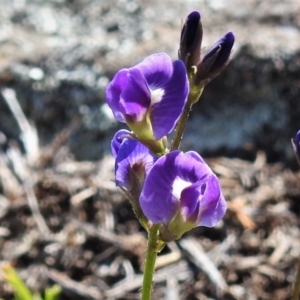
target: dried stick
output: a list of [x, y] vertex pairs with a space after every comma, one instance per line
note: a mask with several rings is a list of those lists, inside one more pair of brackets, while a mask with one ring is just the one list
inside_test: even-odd
[[103, 297], [100, 291], [95, 287], [89, 287], [79, 282], [75, 281], [71, 279], [65, 275], [57, 271], [52, 269], [47, 271], [48, 277], [55, 282], [62, 286], [64, 290], [68, 291], [72, 294], [79, 295], [84, 298], [86, 299], [95, 300], [99, 300], [103, 299]]
[[195, 239], [191, 238], [184, 238], [179, 241], [180, 245], [189, 255], [195, 264], [201, 268], [207, 275], [212, 282], [222, 291], [228, 291], [228, 287], [225, 280], [214, 264], [205, 253], [201, 246]]
[[23, 142], [27, 157], [30, 162], [36, 159], [39, 151], [38, 142], [38, 136], [35, 127], [32, 126], [27, 119], [16, 97], [16, 94], [14, 90], [7, 88], [1, 90], [1, 93], [5, 101], [16, 121], [18, 125], [21, 132], [20, 136]]
[[[38, 138], [37, 133], [34, 127], [30, 125], [30, 124], [22, 110], [22, 109], [16, 97], [15, 91], [7, 88], [0, 91], [3, 97], [18, 125], [21, 132], [21, 137], [23, 141], [29, 161], [32, 162], [37, 158], [38, 150]], [[38, 202], [34, 193], [33, 186], [32, 182], [28, 173], [28, 169], [20, 152], [15, 148], [11, 148], [8, 152], [16, 174], [21, 182], [23, 183], [24, 189], [27, 196], [28, 203], [35, 221], [41, 234], [45, 235], [49, 235], [50, 231], [39, 209]]]
[[49, 236], [51, 233], [39, 209], [39, 207], [37, 199], [34, 192], [32, 183], [29, 178], [29, 180], [24, 181], [24, 187], [27, 197], [28, 203], [35, 221], [41, 234], [44, 235]]

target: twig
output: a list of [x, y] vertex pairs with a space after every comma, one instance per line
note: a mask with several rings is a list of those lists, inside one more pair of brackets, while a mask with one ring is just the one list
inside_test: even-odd
[[205, 272], [210, 279], [220, 290], [224, 291], [228, 291], [228, 287], [222, 275], [218, 270], [214, 264], [206, 254], [199, 243], [194, 239], [192, 238], [184, 238], [179, 241], [180, 245], [189, 255], [193, 260], [193, 262]]
[[[188, 265], [184, 260], [178, 263], [157, 271], [154, 276], [155, 283], [166, 281], [171, 277], [177, 280], [177, 281], [182, 280], [187, 280], [192, 278], [192, 274], [189, 269]], [[119, 282], [112, 288], [105, 293], [107, 298], [118, 298], [123, 297], [129, 292], [136, 289], [140, 288], [143, 279], [143, 275], [137, 275], [133, 278], [128, 279], [126, 278]]]
[[41, 213], [40, 212], [38, 202], [34, 192], [33, 187], [32, 179], [30, 175], [26, 164], [19, 150], [12, 147], [8, 150], [7, 155], [10, 159], [11, 163], [12, 163], [15, 174], [19, 180], [23, 185], [26, 194], [29, 207], [31, 210], [34, 219], [37, 225], [39, 230], [42, 235], [47, 235], [47, 236], [51, 233]]
[[62, 147], [67, 141], [73, 131], [78, 125], [80, 121], [80, 117], [78, 116], [74, 116], [71, 121], [69, 125], [65, 128], [58, 134], [55, 137], [51, 144], [44, 149], [43, 150], [40, 156], [39, 166], [42, 167], [48, 166], [54, 162], [59, 151]]
[[170, 253], [158, 256], [155, 266], [156, 270], [161, 268], [172, 264], [178, 261], [182, 258], [182, 255], [180, 250], [176, 244], [175, 242], [171, 242], [166, 245], [171, 251], [170, 252]]
[[23, 142], [27, 157], [30, 162], [33, 162], [37, 157], [39, 150], [38, 141], [38, 137], [36, 129], [30, 124], [22, 110], [22, 109], [16, 97], [15, 91], [6, 87], [5, 89], [2, 89], [1, 93], [5, 101], [16, 121], [18, 125], [21, 132], [20, 136]]
[[67, 291], [71, 292], [72, 294], [79, 295], [85, 299], [98, 300], [104, 299], [102, 295], [97, 288], [93, 287], [88, 287], [85, 285], [79, 282], [75, 281], [60, 273], [54, 270], [48, 270], [47, 274], [49, 278], [60, 285], [64, 289]]
[[[0, 150], [0, 180], [2, 187], [2, 193], [8, 200], [9, 201], [20, 198], [22, 196], [24, 192], [21, 184], [19, 179], [16, 175], [14, 171], [11, 167], [6, 154]], [[2, 202], [1, 204], [3, 205], [4, 201], [0, 201]], [[1, 216], [4, 213], [0, 213]], [[2, 212], [4, 211], [1, 208]]]
[[87, 235], [96, 237], [103, 241], [110, 243], [119, 248], [125, 250], [131, 251], [139, 255], [142, 253], [146, 243], [145, 237], [141, 234], [137, 233], [129, 236], [125, 235], [116, 234], [107, 230], [103, 230], [103, 228], [94, 226], [88, 223], [82, 222], [76, 221], [78, 220], [73, 220], [74, 224], [79, 228], [84, 231]]
[[87, 199], [93, 196], [97, 193], [97, 189], [94, 187], [88, 187], [82, 191], [72, 196], [70, 202], [73, 204], [71, 205], [77, 206], [82, 202]]
[[38, 202], [33, 190], [33, 186], [31, 180], [29, 179], [24, 182], [24, 187], [27, 197], [28, 203], [35, 221], [41, 234], [44, 235], [49, 236], [51, 233], [39, 209], [39, 207]]
[[166, 300], [180, 300], [179, 289], [179, 285], [177, 279], [173, 277], [169, 277], [167, 281], [167, 285], [165, 297]]

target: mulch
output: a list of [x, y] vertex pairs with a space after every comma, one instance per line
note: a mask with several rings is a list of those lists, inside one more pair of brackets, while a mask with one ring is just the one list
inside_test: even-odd
[[[14, 142], [2, 145], [0, 153], [0, 267], [11, 263], [32, 290], [42, 292], [45, 288], [57, 283], [62, 287], [61, 299], [139, 299], [146, 240], [145, 232], [138, 223], [126, 198], [113, 182], [113, 158], [108, 155], [98, 162], [77, 162], [72, 159], [63, 145], [54, 152], [49, 151], [53, 145], [39, 151], [38, 155], [31, 161], [19, 151]], [[224, 195], [228, 203], [228, 210], [223, 220], [214, 228], [197, 228], [186, 234], [181, 240], [169, 243], [158, 257], [153, 299], [180, 299], [195, 300], [218, 299], [279, 300], [290, 299], [295, 278], [297, 262], [300, 254], [300, 234], [298, 217], [300, 209], [300, 172], [289, 168], [281, 163], [268, 164], [264, 153], [258, 152], [254, 161], [221, 157], [207, 159], [208, 163], [220, 178]], [[2, 271], [0, 277], [0, 299], [13, 299], [12, 288], [5, 282]]]

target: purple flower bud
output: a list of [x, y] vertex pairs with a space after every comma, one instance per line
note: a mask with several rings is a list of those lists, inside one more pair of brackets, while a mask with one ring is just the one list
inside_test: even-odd
[[183, 110], [187, 98], [189, 86], [184, 64], [180, 60], [173, 62], [167, 54], [162, 53], [149, 56], [139, 64], [131, 68], [120, 70], [113, 79], [106, 89], [106, 99], [115, 116], [118, 121], [126, 123], [139, 139], [144, 140], [159, 140], [169, 133], [173, 130]]
[[155, 163], [146, 177], [140, 198], [140, 205], [143, 212], [150, 221], [155, 224], [163, 223], [161, 234], [164, 241], [168, 241], [178, 239], [186, 232], [197, 226], [204, 226], [211, 227], [215, 226], [225, 213], [226, 209], [226, 204], [221, 192], [220, 184], [216, 176], [204, 161], [197, 153], [192, 151], [185, 153], [179, 151], [173, 151], [159, 158]]
[[213, 45], [205, 55], [202, 60], [198, 65], [197, 75], [195, 83], [198, 84], [202, 81], [209, 81], [215, 77], [226, 67], [229, 62], [231, 52], [235, 39], [233, 32], [228, 32], [219, 40]]
[[115, 163], [115, 180], [117, 186], [125, 187], [129, 191], [143, 184], [145, 177], [151, 168], [153, 164], [157, 157], [150, 153], [149, 149], [142, 144], [136, 140], [130, 138], [131, 134], [128, 130], [119, 130], [115, 135], [111, 142], [111, 147], [112, 153], [116, 160]]
[[294, 139], [292, 139], [292, 143], [296, 157], [298, 161], [298, 162], [300, 166], [300, 130], [299, 130], [296, 135]]
[[114, 158], [116, 159], [117, 155], [119, 151], [119, 149], [125, 138], [130, 138], [130, 133], [128, 130], [122, 129], [123, 130], [119, 130], [114, 136], [114, 137], [111, 142], [111, 151]]
[[203, 33], [201, 19], [199, 11], [192, 11], [188, 16], [185, 22], [181, 32], [180, 46], [179, 53], [179, 57], [185, 64], [189, 73], [190, 68], [197, 65], [200, 59], [201, 48], [202, 38]]

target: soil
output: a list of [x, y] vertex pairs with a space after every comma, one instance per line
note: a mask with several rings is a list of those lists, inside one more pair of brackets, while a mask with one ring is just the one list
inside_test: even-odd
[[[61, 299], [138, 299], [146, 244], [146, 235], [136, 219], [126, 198], [110, 179], [113, 179], [113, 162], [110, 155], [97, 163], [72, 161], [64, 157], [56, 158], [56, 163], [51, 163], [54, 159], [40, 152], [40, 160], [33, 166], [28, 166], [22, 154], [13, 145], [0, 153], [1, 197], [0, 236], [0, 253], [1, 265], [11, 264], [34, 292], [40, 292], [57, 282], [62, 288]], [[300, 193], [300, 172], [286, 167], [281, 163], [267, 164], [264, 153], [260, 152], [254, 161], [222, 157], [206, 160], [219, 176], [228, 207], [225, 217], [215, 228], [196, 228], [184, 236], [181, 240], [168, 244], [158, 258], [153, 299], [290, 299], [300, 252], [299, 207]], [[12, 289], [1, 275], [0, 296], [4, 299], [12, 299]]]

